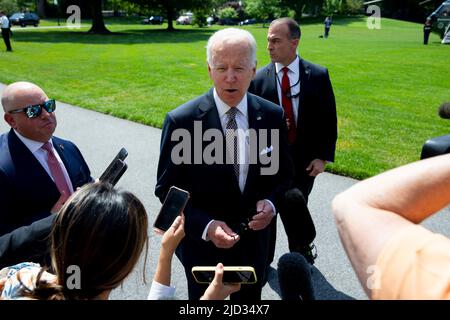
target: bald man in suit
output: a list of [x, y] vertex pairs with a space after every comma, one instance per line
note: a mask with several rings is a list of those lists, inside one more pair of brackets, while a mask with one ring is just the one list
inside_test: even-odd
[[[74, 190], [84, 184], [92, 181], [89, 169], [79, 149], [71, 142], [53, 136], [57, 123], [55, 112], [56, 102], [48, 98], [44, 91], [36, 85], [28, 82], [17, 82], [5, 87], [1, 99], [4, 112], [4, 119], [11, 127], [10, 131], [0, 136], [0, 236], [44, 218], [57, 212]], [[45, 144], [49, 149], [44, 149]]]

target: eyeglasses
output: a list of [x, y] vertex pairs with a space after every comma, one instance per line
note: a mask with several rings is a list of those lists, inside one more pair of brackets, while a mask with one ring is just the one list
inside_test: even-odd
[[56, 107], [56, 103], [54, 99], [50, 99], [41, 104], [27, 106], [27, 107], [21, 109], [9, 111], [10, 114], [21, 113], [19, 112], [24, 112], [28, 118], [35, 118], [39, 116], [42, 112], [42, 108], [43, 108], [49, 113], [51, 113], [55, 111]]

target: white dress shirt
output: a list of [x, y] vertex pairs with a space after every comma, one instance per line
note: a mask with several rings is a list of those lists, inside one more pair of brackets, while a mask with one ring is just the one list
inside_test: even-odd
[[[238, 131], [238, 137], [239, 151], [238, 153], [239, 157], [238, 161], [240, 169], [239, 170], [239, 187], [242, 193], [244, 189], [247, 177], [249, 165], [249, 144], [248, 131], [249, 127], [248, 122], [248, 116], [247, 95], [245, 95], [235, 108], [239, 110], [236, 114], [236, 120]], [[228, 117], [227, 113], [231, 107], [221, 100], [214, 88], [214, 98], [215, 102], [218, 112], [223, 131], [226, 132], [226, 125], [228, 121]]]
[[9, 20], [5, 15], [1, 17], [0, 18], [0, 22], [1, 28], [10, 28], [10, 25]]
[[[53, 181], [54, 181], [50, 169], [48, 165], [48, 156], [47, 151], [41, 148], [45, 143], [35, 141], [27, 138], [23, 136], [14, 129], [14, 131], [19, 139], [20, 139], [35, 157], [39, 162]], [[53, 151], [63, 171], [64, 177], [68, 184], [69, 188], [72, 194], [74, 192], [71, 180], [67, 171], [58, 153], [54, 148], [52, 140], [50, 138], [49, 142], [51, 143]]]
[[[288, 75], [291, 88], [291, 96], [297, 95], [300, 91], [300, 83], [299, 60], [298, 55], [293, 62], [285, 67], [289, 68]], [[283, 70], [282, 70], [285, 66], [280, 63], [275, 63], [276, 73], [278, 81], [277, 82], [277, 89], [280, 106], [282, 107], [281, 103], [282, 101], [282, 93], [281, 86], [283, 74]], [[299, 96], [291, 99], [293, 108], [294, 117], [297, 125], [299, 102]]]

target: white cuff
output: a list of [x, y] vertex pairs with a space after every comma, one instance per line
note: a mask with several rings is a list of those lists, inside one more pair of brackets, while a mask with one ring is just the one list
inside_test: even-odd
[[155, 281], [152, 281], [152, 283], [149, 294], [147, 299], [150, 300], [169, 300], [174, 298], [176, 288], [171, 286], [167, 286], [159, 283]]
[[272, 207], [274, 215], [275, 217], [277, 214], [277, 212], [275, 207], [273, 203], [271, 203], [273, 202], [267, 199], [263, 199], [268, 202], [269, 202], [269, 203]]
[[202, 239], [205, 241], [209, 241], [210, 239], [208, 237], [208, 233], [207, 235], [208, 229], [210, 225], [214, 220], [211, 220], [206, 226], [202, 234]]

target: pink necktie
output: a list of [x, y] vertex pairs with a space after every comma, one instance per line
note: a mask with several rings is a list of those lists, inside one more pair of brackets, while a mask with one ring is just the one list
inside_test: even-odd
[[65, 192], [67, 196], [71, 195], [71, 192], [66, 179], [65, 179], [63, 171], [54, 153], [53, 152], [52, 146], [50, 142], [47, 142], [41, 147], [48, 152], [48, 163], [51, 173], [51, 174], [58, 189], [60, 193]]

